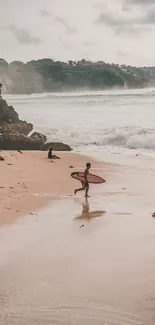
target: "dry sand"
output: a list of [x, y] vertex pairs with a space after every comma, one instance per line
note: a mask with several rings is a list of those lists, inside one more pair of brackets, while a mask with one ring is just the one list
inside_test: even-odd
[[[85, 165], [89, 158], [74, 153], [62, 152], [56, 154], [62, 159], [58, 160], [47, 160], [47, 152], [29, 151], [24, 151], [23, 154], [15, 151], [5, 151], [0, 153], [5, 159], [5, 161], [0, 161], [0, 205], [0, 225], [9, 223], [19, 216], [27, 213], [31, 213], [47, 203], [53, 197], [60, 197], [66, 195], [72, 195], [76, 186], [81, 184], [71, 179], [70, 175], [76, 168], [82, 170], [84, 169]], [[94, 167], [100, 164], [94, 162], [93, 167]], [[70, 165], [75, 168], [71, 170]]]

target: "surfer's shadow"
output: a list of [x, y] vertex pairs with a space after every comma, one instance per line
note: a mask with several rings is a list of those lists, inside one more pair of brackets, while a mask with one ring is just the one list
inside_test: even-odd
[[77, 220], [85, 220], [89, 221], [96, 218], [102, 217], [106, 212], [105, 210], [91, 210], [90, 212], [90, 206], [87, 198], [85, 198], [85, 200], [83, 204], [82, 205], [82, 211], [81, 215], [75, 217], [74, 219]]

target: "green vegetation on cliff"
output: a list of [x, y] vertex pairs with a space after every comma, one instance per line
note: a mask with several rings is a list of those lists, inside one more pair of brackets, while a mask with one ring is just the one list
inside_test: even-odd
[[94, 62], [83, 60], [75, 62], [75, 61], [62, 62], [44, 58], [44, 59], [35, 60], [25, 63], [19, 61], [15, 61], [8, 64], [4, 59], [0, 59], [0, 80], [4, 85], [7, 92], [14, 93], [52, 92], [53, 91], [74, 90], [84, 88], [97, 90], [111, 88], [122, 88], [126, 87], [131, 88], [140, 88], [155, 84], [155, 67], [134, 67], [122, 65], [108, 64], [102, 61]]

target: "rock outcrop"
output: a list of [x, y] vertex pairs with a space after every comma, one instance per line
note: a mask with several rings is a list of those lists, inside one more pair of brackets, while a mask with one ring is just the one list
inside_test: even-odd
[[47, 141], [47, 137], [43, 134], [36, 132], [32, 133], [32, 135], [30, 137], [32, 140], [40, 142], [40, 146], [41, 146]]
[[20, 121], [19, 118], [18, 114], [14, 109], [12, 106], [8, 106], [6, 101], [2, 99], [2, 96], [0, 99], [0, 124], [7, 123], [16, 123]]
[[4, 134], [0, 135], [0, 149], [3, 150], [19, 150], [17, 149], [24, 150], [40, 150], [41, 142], [38, 140], [31, 139], [31, 138], [23, 134], [13, 133], [11, 134]]
[[40, 149], [44, 151], [46, 151], [50, 149], [51, 147], [53, 150], [54, 151], [72, 151], [72, 148], [68, 145], [63, 143], [57, 142], [49, 142], [51, 143], [46, 143], [42, 145]]
[[29, 137], [30, 132], [34, 129], [32, 124], [25, 121], [20, 120], [18, 115], [12, 106], [8, 106], [6, 101], [0, 96], [0, 150], [19, 150], [17, 149], [26, 150], [48, 150], [49, 146], [53, 148], [53, 150], [65, 151], [69, 151], [73, 150], [67, 145], [62, 143], [46, 143], [47, 139], [45, 135], [37, 132], [32, 133]]
[[0, 134], [7, 133], [11, 134], [12, 133], [17, 133], [27, 135], [33, 130], [33, 125], [30, 123], [25, 122], [27, 121], [20, 121], [16, 123], [9, 123], [9, 124], [5, 122], [6, 123], [1, 124], [0, 122]]

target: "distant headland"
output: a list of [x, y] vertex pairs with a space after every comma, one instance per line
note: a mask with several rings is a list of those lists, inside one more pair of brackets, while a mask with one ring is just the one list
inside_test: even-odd
[[155, 85], [155, 67], [137, 67], [122, 65], [105, 63], [104, 61], [92, 62], [84, 59], [80, 61], [71, 61], [65, 62], [55, 61], [49, 58], [45, 58], [24, 63], [20, 61], [14, 61], [10, 63], [1, 58], [0, 61], [0, 82], [3, 86], [3, 92], [15, 94], [26, 94], [46, 92], [65, 91], [84, 89], [97, 90], [133, 88], [143, 88]]

